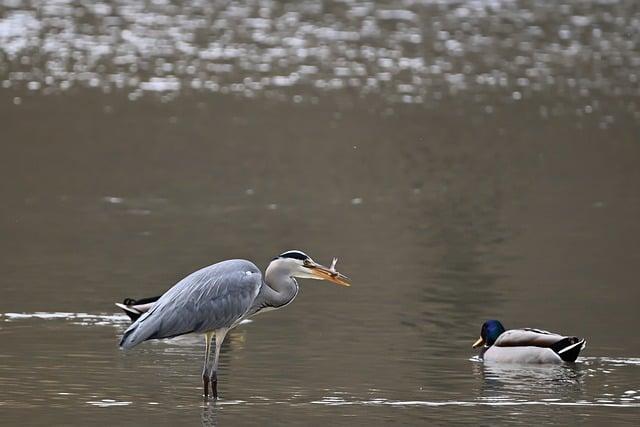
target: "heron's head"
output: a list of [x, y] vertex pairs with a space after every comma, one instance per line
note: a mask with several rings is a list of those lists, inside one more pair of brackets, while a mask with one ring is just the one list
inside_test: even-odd
[[304, 278], [329, 281], [336, 284], [344, 286], [350, 286], [349, 279], [345, 276], [335, 270], [335, 258], [332, 267], [327, 267], [313, 261], [308, 255], [301, 251], [297, 250], [291, 250], [285, 252], [273, 259], [267, 270], [278, 270], [283, 271], [291, 277]]
[[472, 347], [479, 347], [483, 345], [488, 347], [494, 344], [497, 339], [505, 330], [505, 329], [501, 322], [497, 320], [487, 320], [483, 325], [481, 331], [481, 335], [479, 339], [474, 343]]

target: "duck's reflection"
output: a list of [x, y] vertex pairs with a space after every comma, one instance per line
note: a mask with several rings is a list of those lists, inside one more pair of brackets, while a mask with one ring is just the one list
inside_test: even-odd
[[474, 374], [481, 379], [479, 393], [481, 399], [520, 399], [533, 400], [578, 399], [581, 393], [584, 377], [586, 373], [580, 363], [556, 365], [497, 364], [484, 362], [486, 363], [473, 363]]

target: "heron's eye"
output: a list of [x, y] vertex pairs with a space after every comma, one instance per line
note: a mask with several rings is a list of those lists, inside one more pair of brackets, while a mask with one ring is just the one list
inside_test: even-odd
[[309, 259], [305, 259], [303, 262], [303, 265], [306, 267], [311, 267], [312, 265]]

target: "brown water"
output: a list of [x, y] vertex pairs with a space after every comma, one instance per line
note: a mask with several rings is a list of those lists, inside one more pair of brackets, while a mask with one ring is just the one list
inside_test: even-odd
[[[391, 2], [228, 2], [110, 1], [0, 2], [0, 124], [2, 128], [0, 167], [0, 390], [0, 423], [40, 425], [132, 424], [189, 425], [337, 424], [502, 423], [637, 423], [640, 405], [640, 350], [637, 271], [640, 261], [639, 76], [640, 10], [634, 1], [535, 2], [531, 1]], [[112, 302], [158, 294], [196, 268], [227, 258], [247, 257], [263, 269], [274, 255], [296, 247], [322, 262], [339, 255], [339, 268], [353, 280], [351, 289], [301, 280], [302, 294], [286, 309], [260, 316], [230, 334], [221, 356], [220, 401], [204, 404], [200, 396], [203, 343], [200, 336], [146, 343], [130, 352], [119, 351], [116, 344], [127, 323]], [[486, 318], [500, 318], [508, 327], [533, 326], [587, 337], [588, 347], [575, 365], [558, 367], [490, 367], [478, 363], [470, 346]]]

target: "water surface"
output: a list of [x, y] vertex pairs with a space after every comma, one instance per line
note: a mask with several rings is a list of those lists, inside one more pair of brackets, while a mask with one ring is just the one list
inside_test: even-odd
[[[640, 217], [637, 79], [639, 11], [634, 1], [587, 1], [569, 5], [534, 1], [392, 2], [136, 2], [4, 2], [0, 2], [0, 107], [3, 154], [0, 158], [0, 269], [2, 276], [0, 315], [0, 421], [9, 424], [239, 424], [417, 424], [426, 422], [499, 423], [635, 423], [640, 405], [640, 339], [632, 328], [637, 322]], [[286, 249], [303, 249], [321, 263], [340, 256], [339, 268], [353, 280], [351, 289], [303, 279], [297, 301], [280, 311], [261, 315], [231, 333], [222, 351], [220, 378], [221, 401], [204, 405], [200, 396], [203, 343], [199, 336], [147, 343], [127, 353], [116, 348], [128, 320], [112, 304], [124, 298], [158, 295], [191, 271], [225, 258], [248, 258], [261, 268]], [[507, 327], [537, 327], [586, 337], [589, 344], [577, 364], [557, 367], [485, 367], [470, 348], [486, 318], [501, 318]]]

